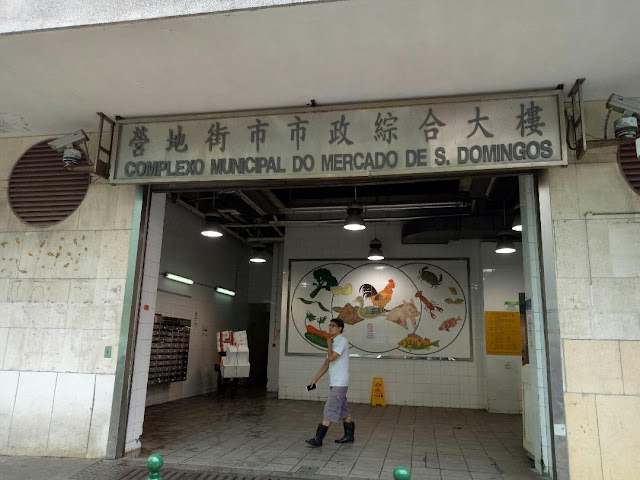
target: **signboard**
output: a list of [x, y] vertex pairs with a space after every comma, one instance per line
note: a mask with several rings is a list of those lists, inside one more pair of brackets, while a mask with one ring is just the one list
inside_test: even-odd
[[116, 130], [116, 159], [112, 164], [111, 183], [160, 183], [319, 179], [331, 177], [355, 177], [425, 175], [510, 168], [522, 169], [568, 164], [564, 138], [563, 91], [547, 91], [517, 94], [394, 102], [202, 115], [183, 117], [164, 117], [119, 120]]
[[522, 349], [520, 330], [520, 316], [519, 312], [490, 311], [485, 311], [486, 351], [488, 355], [521, 355]]
[[345, 323], [344, 334], [350, 344], [350, 355], [377, 358], [424, 358], [450, 360], [472, 360], [470, 295], [469, 286], [469, 262], [467, 258], [443, 259], [388, 260], [375, 263], [359, 260], [290, 260], [290, 267], [285, 355], [326, 355], [329, 322], [337, 317]]

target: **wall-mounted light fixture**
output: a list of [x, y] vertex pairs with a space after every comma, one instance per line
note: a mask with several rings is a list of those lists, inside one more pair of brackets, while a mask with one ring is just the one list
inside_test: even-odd
[[222, 287], [216, 287], [215, 290], [219, 293], [230, 296], [235, 296], [235, 292], [231, 290], [226, 289]]
[[173, 274], [174, 273], [168, 273], [168, 272], [164, 274], [165, 278], [182, 283], [186, 284], [191, 285], [195, 282], [194, 281], [188, 278]]
[[385, 258], [381, 248], [382, 244], [380, 240], [375, 237], [370, 243], [370, 250], [368, 256], [368, 260], [373, 261], [379, 261]]

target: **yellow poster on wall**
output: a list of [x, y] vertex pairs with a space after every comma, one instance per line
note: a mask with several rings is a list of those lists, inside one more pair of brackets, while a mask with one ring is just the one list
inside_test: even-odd
[[485, 311], [486, 348], [487, 355], [521, 355], [520, 313], [516, 312], [492, 311]]

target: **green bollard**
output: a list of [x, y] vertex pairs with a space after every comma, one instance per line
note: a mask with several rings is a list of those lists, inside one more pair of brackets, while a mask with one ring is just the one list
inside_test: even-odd
[[162, 478], [158, 472], [163, 465], [163, 457], [158, 454], [151, 454], [147, 460], [146, 464], [150, 474], [147, 480], [162, 480]]
[[410, 470], [403, 466], [399, 466], [394, 469], [393, 476], [394, 480], [410, 480]]

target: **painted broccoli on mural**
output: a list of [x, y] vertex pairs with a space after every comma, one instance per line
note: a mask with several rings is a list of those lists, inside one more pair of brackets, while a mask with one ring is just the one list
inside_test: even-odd
[[333, 287], [338, 286], [338, 281], [327, 268], [320, 268], [313, 271], [313, 276], [316, 281], [312, 284], [317, 286], [312, 293], [311, 291], [310, 297], [315, 298], [318, 293], [323, 289], [329, 291]]

